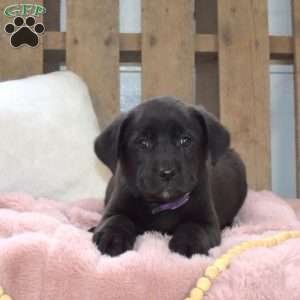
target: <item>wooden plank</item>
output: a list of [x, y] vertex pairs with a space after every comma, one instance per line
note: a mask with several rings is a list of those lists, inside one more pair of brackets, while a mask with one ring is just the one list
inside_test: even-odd
[[141, 51], [121, 51], [120, 54], [120, 63], [141, 63]]
[[59, 71], [61, 66], [65, 65], [66, 58], [65, 57], [65, 51], [61, 50], [45, 50], [44, 53], [44, 68], [43, 72], [46, 73], [54, 72], [55, 71]]
[[208, 111], [212, 113], [219, 118], [219, 85], [218, 62], [216, 57], [214, 56], [201, 55], [197, 54], [196, 57], [196, 103], [204, 106]]
[[267, 13], [267, 0], [218, 0], [219, 59], [220, 97], [220, 114], [222, 122], [228, 127], [232, 135], [232, 144], [238, 151], [246, 163], [248, 176], [249, 187], [257, 189], [269, 189], [271, 185], [271, 171], [270, 130], [269, 53], [269, 47]]
[[143, 19], [142, 52], [142, 62], [143, 76], [142, 80], [143, 92], [143, 97], [148, 98], [160, 95], [173, 95], [182, 99], [190, 103], [194, 102], [193, 80], [194, 64], [194, 27], [193, 18], [194, 6], [192, 0], [144, 0], [142, 9]]
[[44, 23], [47, 29], [47, 31], [60, 31], [60, 0], [44, 0], [44, 5], [47, 11], [47, 12], [44, 17]]
[[196, 34], [195, 39], [195, 52], [208, 53], [217, 53], [218, 51], [218, 39], [216, 34], [205, 34], [201, 33], [203, 34]]
[[120, 49], [122, 49], [126, 51], [140, 51], [142, 47], [141, 44], [142, 43], [141, 38], [141, 34], [125, 34], [121, 33], [119, 36], [120, 42]]
[[[272, 59], [277, 59], [281, 60], [292, 59], [294, 51], [293, 46], [293, 38], [286, 36], [270, 36], [270, 55]], [[195, 53], [206, 53], [217, 54], [218, 50], [218, 38], [216, 34], [195, 34]], [[119, 36], [119, 43], [120, 51], [130, 51], [141, 52], [142, 44], [142, 35], [133, 33], [120, 33]], [[49, 31], [44, 37], [44, 49], [51, 50], [64, 50], [66, 47], [66, 32], [53, 32]]]
[[[43, 72], [43, 38], [41, 35], [38, 47], [33, 48], [27, 46], [23, 46], [16, 48], [11, 47], [10, 42], [10, 36], [3, 29], [5, 24], [13, 22], [14, 17], [6, 17], [3, 13], [5, 8], [10, 5], [15, 4], [10, 0], [0, 0], [0, 25], [1, 23], [0, 38], [0, 81], [20, 78], [31, 75], [39, 74]], [[36, 17], [36, 21], [42, 22], [43, 17]], [[43, 5], [43, 0], [39, 0], [34, 3]]]
[[44, 51], [44, 73], [47, 73], [59, 70], [62, 63], [65, 63], [65, 51], [61, 49], [61, 45], [65, 50], [65, 40], [66, 42], [65, 32], [60, 33], [60, 9], [61, 5], [60, 0], [44, 0], [44, 5], [47, 10], [47, 13], [44, 18], [44, 23], [47, 29], [47, 34], [44, 40], [44, 49], [48, 49]]
[[[203, 55], [203, 51], [202, 53], [197, 53], [196, 58], [196, 103], [204, 106], [205, 108], [219, 118], [219, 93], [218, 68], [217, 55]], [[208, 47], [214, 46], [217, 50], [217, 40], [216, 36], [217, 30], [217, 0], [199, 0], [195, 2], [196, 30], [197, 34], [195, 44], [195, 48], [204, 46]], [[205, 44], [197, 39], [198, 34], [214, 37], [211, 39], [212, 45], [206, 42]]]
[[44, 48], [47, 50], [64, 50], [66, 47], [66, 33], [64, 32], [47, 32], [44, 39]]
[[300, 0], [293, 0], [293, 18], [294, 40], [294, 68], [295, 84], [294, 82], [295, 90], [295, 97], [296, 119], [296, 138], [297, 156], [296, 160], [297, 166], [296, 171], [297, 169], [297, 197], [300, 198]]
[[292, 59], [294, 50], [293, 47], [293, 40], [291, 37], [285, 36], [270, 36], [270, 53], [271, 59], [279, 59], [281, 60]]
[[196, 32], [199, 33], [209, 33], [216, 34], [217, 32], [217, 22], [218, 24], [217, 15], [217, 0], [199, 0], [195, 1], [195, 10]]
[[[218, 42], [216, 34], [195, 34], [195, 51], [205, 53], [217, 53], [218, 49]], [[142, 35], [137, 33], [119, 33], [119, 43], [120, 51], [142, 51]], [[47, 32], [47, 35], [45, 37], [45, 46], [44, 44], [45, 49], [51, 50], [53, 49], [57, 50], [61, 49], [62, 51], [66, 47], [65, 43], [66, 35], [64, 32]], [[276, 46], [280, 49], [280, 45]]]
[[88, 85], [100, 126], [104, 126], [110, 122], [120, 110], [119, 97], [119, 49], [118, 20], [119, 12], [118, 8], [119, 0], [94, 0], [82, 1], [78, 0], [74, 1], [69, 0], [67, 9], [68, 13], [66, 51], [67, 67], [82, 77]]

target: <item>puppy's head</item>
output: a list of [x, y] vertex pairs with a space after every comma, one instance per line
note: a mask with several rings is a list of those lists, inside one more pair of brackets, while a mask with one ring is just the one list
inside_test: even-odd
[[181, 102], [171, 97], [163, 97], [152, 99], [143, 103], [128, 113], [122, 115], [106, 128], [100, 136], [95, 140], [95, 151], [99, 159], [103, 162], [115, 173], [118, 162], [122, 173], [125, 177], [129, 188], [138, 193], [145, 199], [150, 201], [161, 202], [171, 201], [193, 190], [197, 184], [204, 168], [206, 159], [210, 156], [212, 163], [216, 163], [229, 146], [229, 133], [215, 118], [203, 109], [185, 105]]

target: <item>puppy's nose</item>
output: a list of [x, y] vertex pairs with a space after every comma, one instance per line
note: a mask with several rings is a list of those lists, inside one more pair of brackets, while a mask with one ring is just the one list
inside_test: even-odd
[[172, 179], [175, 175], [176, 174], [175, 169], [165, 169], [163, 168], [159, 170], [159, 175], [162, 179], [167, 180], [168, 180]]

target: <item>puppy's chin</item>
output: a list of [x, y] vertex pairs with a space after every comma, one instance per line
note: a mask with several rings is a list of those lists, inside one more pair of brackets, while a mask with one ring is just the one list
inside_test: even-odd
[[183, 196], [187, 193], [191, 192], [195, 188], [191, 184], [187, 186], [176, 182], [172, 182], [161, 184], [163, 183], [158, 182], [155, 184], [150, 184], [146, 181], [142, 180], [139, 185], [137, 185], [138, 190], [143, 199], [144, 199], [148, 202], [159, 203], [166, 203], [170, 202], [175, 201]]
[[163, 191], [162, 196], [163, 199], [168, 200], [171, 198], [171, 195], [169, 191]]
[[168, 189], [164, 189], [164, 190], [158, 193], [153, 193], [145, 194], [144, 197], [147, 201], [147, 202], [160, 203], [166, 203], [174, 201], [177, 199], [178, 199], [187, 193], [188, 192], [174, 191]]

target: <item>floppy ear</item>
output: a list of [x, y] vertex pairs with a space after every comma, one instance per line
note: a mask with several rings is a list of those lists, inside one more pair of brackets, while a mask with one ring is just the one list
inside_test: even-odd
[[213, 164], [215, 164], [220, 157], [224, 154], [229, 147], [230, 143], [230, 136], [228, 130], [218, 121], [216, 117], [209, 113], [202, 107], [194, 107], [192, 108], [198, 119], [202, 124], [205, 130], [207, 141], [208, 151], [210, 155]]
[[119, 155], [120, 142], [122, 131], [124, 127], [125, 122], [127, 118], [127, 114], [122, 114], [108, 126], [104, 130], [96, 139], [94, 145], [94, 150], [97, 156], [104, 164], [108, 166], [113, 174], [116, 168]]

